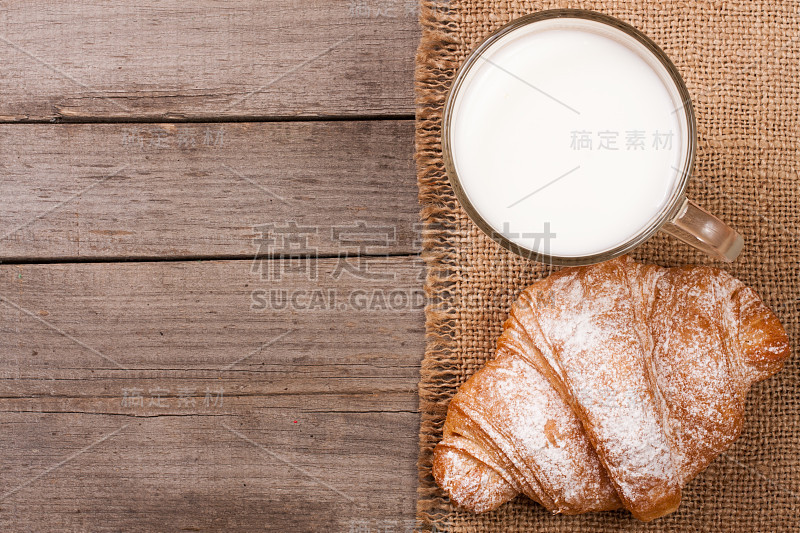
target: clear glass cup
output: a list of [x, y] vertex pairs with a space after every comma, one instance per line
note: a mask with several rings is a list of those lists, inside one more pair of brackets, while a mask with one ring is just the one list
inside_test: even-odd
[[[549, 264], [564, 265], [580, 265], [601, 262], [629, 252], [646, 241], [659, 230], [663, 231], [720, 260], [731, 262], [740, 254], [744, 241], [737, 232], [687, 198], [685, 192], [692, 172], [697, 142], [695, 116], [687, 88], [676, 68], [666, 55], [651, 39], [635, 28], [610, 16], [586, 10], [559, 9], [539, 12], [519, 18], [502, 27], [483, 41], [470, 55], [458, 71], [446, 100], [443, 115], [442, 144], [444, 161], [448, 176], [455, 193], [465, 211], [478, 227], [502, 246], [524, 257]], [[601, 29], [618, 42], [631, 47], [651, 65], [659, 65], [667, 73], [671, 90], [675, 90], [682, 103], [676, 111], [682, 115], [682, 122], [688, 142], [682, 155], [682, 163], [676, 170], [679, 174], [671, 194], [661, 210], [657, 213], [629, 239], [610, 249], [582, 256], [558, 256], [524, 246], [508, 238], [502, 228], [493, 227], [479, 212], [470, 200], [470, 193], [459, 178], [454, 160], [452, 135], [455, 104], [471, 70], [488, 50], [501, 39], [521, 27], [546, 21], [566, 25], [577, 19], [601, 25]]]

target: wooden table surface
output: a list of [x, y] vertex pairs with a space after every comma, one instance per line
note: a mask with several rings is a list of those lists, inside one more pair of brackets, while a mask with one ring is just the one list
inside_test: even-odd
[[413, 158], [413, 59], [419, 35], [417, 0], [159, 1], [83, 0], [74, 2], [4, 1], [0, 18], [0, 379], [0, 531], [410, 531], [414, 524], [418, 420], [416, 384], [425, 343], [417, 195]]

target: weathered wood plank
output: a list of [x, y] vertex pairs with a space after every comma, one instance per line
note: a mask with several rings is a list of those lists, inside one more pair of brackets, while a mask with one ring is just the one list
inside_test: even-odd
[[[307, 254], [370, 253], [413, 253], [419, 206], [413, 164], [413, 124], [409, 121], [328, 122], [181, 124], [2, 125], [0, 134], [0, 259], [143, 258], [155, 257], [252, 256], [258, 253], [277, 253], [301, 246], [301, 242], [277, 235], [273, 245], [255, 241], [263, 235], [255, 227], [270, 223], [285, 229], [294, 224], [303, 229]], [[358, 234], [371, 243], [360, 249]]]
[[[361, 267], [363, 274], [335, 272], [345, 259], [320, 259], [313, 277], [277, 259], [263, 262], [284, 264], [280, 280], [262, 278], [249, 261], [208, 261], [96, 264], [0, 265], [0, 366], [0, 397], [83, 395], [120, 398], [121, 391], [107, 388], [112, 384], [122, 387], [139, 381], [151, 388], [161, 379], [202, 384], [224, 379], [239, 394], [282, 394], [288, 390], [306, 394], [414, 391], [422, 345], [422, 266], [416, 257], [346, 259], [348, 264]], [[26, 389], [46, 384], [47, 389]], [[364, 279], [368, 275], [386, 279]]]
[[[350, 531], [357, 527], [406, 529], [412, 525], [416, 482], [418, 364], [424, 348], [422, 304], [389, 295], [419, 293], [421, 268], [417, 257], [367, 258], [357, 276], [346, 272], [336, 279], [338, 259], [320, 259], [315, 280], [307, 272], [283, 271], [281, 280], [262, 279], [248, 261], [205, 261], [100, 264], [0, 265], [0, 368], [0, 529], [120, 531], [191, 530]], [[278, 299], [263, 308], [261, 295], [273, 289], [287, 291], [289, 306], [282, 308]], [[318, 291], [336, 299], [321, 309], [304, 297]], [[305, 295], [291, 305], [291, 294]]]
[[[229, 409], [239, 411], [233, 414], [139, 418], [107, 415], [3, 413], [0, 446], [3, 450], [3, 472], [4, 496], [0, 506], [0, 527], [5, 531], [310, 531], [350, 532], [367, 523], [372, 531], [412, 531], [414, 511], [417, 414], [405, 412], [305, 412], [295, 407], [301, 404], [315, 406], [328, 399], [301, 397], [294, 399], [294, 409], [265, 407], [259, 398], [231, 401]], [[381, 398], [374, 398], [373, 407], [380, 410]]]
[[46, 2], [7, 2], [2, 5], [0, 47], [3, 51], [3, 74], [0, 78], [0, 121], [59, 119], [126, 118], [153, 119], [205, 119], [211, 117], [282, 117], [413, 113], [413, 58], [418, 38], [417, 1], [395, 0], [340, 1], [330, 0], [299, 0], [262, 2], [200, 0], [192, 2], [115, 0], [111, 2], [86, 0], [53, 4]]

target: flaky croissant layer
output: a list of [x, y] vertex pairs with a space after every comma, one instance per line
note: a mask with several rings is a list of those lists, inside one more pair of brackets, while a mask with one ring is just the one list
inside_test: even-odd
[[681, 489], [737, 438], [741, 430], [746, 396], [751, 385], [776, 373], [790, 353], [788, 338], [778, 319], [751, 289], [721, 270], [707, 267], [664, 268], [640, 264], [624, 257], [596, 265], [564, 269], [526, 289], [511, 309], [494, 359], [462, 385], [450, 403], [442, 439], [434, 451], [433, 473], [436, 480], [458, 506], [477, 512], [490, 511], [522, 493], [556, 513], [572, 514], [626, 508], [639, 520], [651, 520], [676, 510], [680, 502]]

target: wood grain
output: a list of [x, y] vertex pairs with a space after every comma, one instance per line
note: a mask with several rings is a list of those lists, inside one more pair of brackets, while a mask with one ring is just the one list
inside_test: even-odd
[[[415, 257], [367, 258], [366, 271], [388, 275], [380, 280], [346, 274], [334, 279], [338, 259], [320, 260], [316, 281], [305, 272], [286, 272], [279, 283], [252, 273], [250, 261], [200, 261], [104, 264], [9, 265], [0, 267], [0, 446], [4, 455], [0, 472], [0, 526], [4, 530], [152, 531], [157, 530], [318, 531], [411, 530], [416, 484], [418, 364], [424, 348], [421, 302], [383, 306], [374, 295], [419, 291], [421, 266]], [[318, 290], [336, 294], [336, 304], [323, 309], [300, 302], [283, 309], [262, 306], [252, 292], [278, 289], [305, 294]], [[351, 295], [373, 295], [361, 301]]]
[[[268, 223], [284, 229], [293, 224], [306, 229], [306, 254], [335, 254], [342, 253], [393, 254], [414, 252], [419, 209], [413, 163], [413, 123], [409, 121], [169, 124], [0, 125], [0, 259], [11, 260], [235, 256], [246, 257], [260, 253], [288, 253], [289, 240], [279, 240], [271, 245], [259, 240], [264, 232], [255, 228]], [[358, 233], [372, 243], [359, 249]]]
[[0, 78], [0, 121], [122, 119], [174, 120], [255, 117], [363, 116], [413, 113], [413, 59], [418, 39], [417, 3], [404, 0], [296, 0], [255, 3], [244, 0], [150, 1], [115, 0], [108, 2], [85, 0], [55, 4], [47, 2], [4, 2], [1, 15], [0, 47], [3, 51], [3, 74]]
[[[416, 385], [424, 344], [422, 268], [418, 258], [418, 203], [413, 161], [413, 59], [418, 39], [417, 0], [298, 1], [83, 1], [55, 4], [40, 1], [4, 3], [0, 16], [0, 48], [4, 48], [0, 124], [0, 262], [34, 263], [0, 265], [0, 531], [411, 531], [414, 524], [418, 419]], [[293, 227], [305, 228], [304, 241], [268, 244], [259, 238]], [[82, 122], [78, 124], [33, 124], [29, 122]]]

